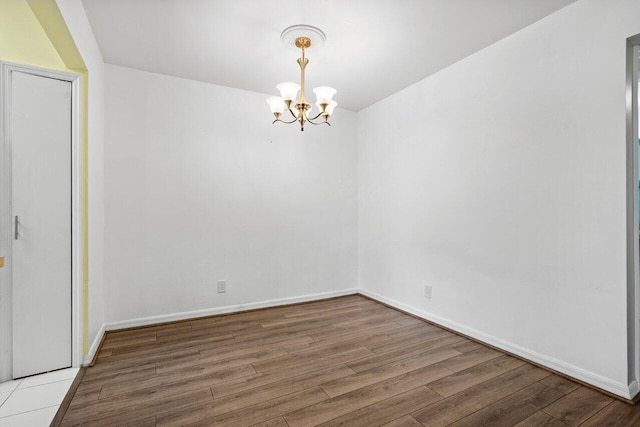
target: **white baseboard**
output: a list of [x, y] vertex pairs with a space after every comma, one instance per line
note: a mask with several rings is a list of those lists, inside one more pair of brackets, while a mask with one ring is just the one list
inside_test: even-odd
[[630, 400], [637, 392], [632, 392], [632, 387], [637, 391], [638, 385], [635, 381], [629, 385], [620, 383], [551, 357], [514, 344], [441, 317], [415, 308], [364, 289], [359, 289], [359, 293], [363, 295], [434, 323], [445, 327], [531, 361], [609, 392]]
[[138, 318], [127, 320], [105, 323], [103, 327], [104, 331], [108, 331], [133, 327], [145, 326], [155, 324], [215, 315], [232, 313], [255, 309], [272, 307], [303, 302], [313, 301], [342, 296], [358, 294], [358, 290], [354, 288], [344, 290], [293, 297], [257, 302], [198, 310]]
[[93, 359], [96, 353], [104, 335], [105, 331], [105, 324], [103, 324], [99, 330], [89, 350], [88, 354], [83, 356], [82, 361], [82, 366], [88, 366]]
[[640, 388], [637, 380], [634, 380], [629, 386], [629, 398], [632, 399], [640, 392]]

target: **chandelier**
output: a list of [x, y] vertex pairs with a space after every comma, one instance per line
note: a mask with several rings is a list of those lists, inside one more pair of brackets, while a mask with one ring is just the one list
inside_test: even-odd
[[[333, 88], [326, 86], [317, 87], [313, 89], [317, 99], [316, 105], [320, 111], [313, 117], [312, 105], [308, 103], [305, 97], [305, 69], [309, 61], [305, 56], [305, 50], [321, 47], [326, 38], [323, 32], [318, 28], [306, 25], [295, 25], [285, 29], [281, 35], [282, 42], [288, 46], [294, 46], [301, 50], [301, 57], [297, 59], [301, 72], [300, 84], [289, 82], [280, 83], [276, 87], [280, 92], [280, 96], [270, 97], [266, 100], [275, 118], [272, 124], [278, 122], [289, 124], [298, 122], [302, 132], [306, 122], [316, 125], [326, 124], [330, 126], [329, 119], [337, 105], [337, 101], [331, 100], [337, 91]], [[285, 111], [289, 112], [292, 120], [288, 121], [281, 118]], [[301, 98], [296, 99], [299, 90]]]

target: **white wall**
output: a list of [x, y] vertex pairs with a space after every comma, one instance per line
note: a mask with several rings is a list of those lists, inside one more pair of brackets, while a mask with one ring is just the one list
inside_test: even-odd
[[[106, 320], [111, 323], [143, 318], [340, 291], [357, 287], [356, 164], [356, 113], [337, 109], [330, 127], [311, 127], [302, 133], [294, 125], [271, 125], [272, 118], [265, 100], [267, 95], [129, 69], [107, 64], [105, 108], [105, 242]], [[216, 280], [227, 279], [227, 294], [216, 293]]]
[[88, 302], [89, 323], [88, 328], [88, 344], [94, 348], [101, 337], [100, 330], [104, 322], [104, 62], [83, 7], [81, 0], [55, 0], [88, 70], [88, 181], [88, 271], [89, 275]]
[[[622, 395], [627, 394], [625, 195], [625, 68], [626, 38], [640, 32], [640, 3], [636, 0], [582, 0], [416, 84], [358, 113], [358, 169], [359, 284], [365, 292]], [[425, 283], [434, 286], [431, 300], [423, 297]]]

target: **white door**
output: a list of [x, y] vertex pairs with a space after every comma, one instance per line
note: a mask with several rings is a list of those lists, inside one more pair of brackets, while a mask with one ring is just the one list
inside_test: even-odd
[[71, 209], [71, 82], [64, 81], [13, 71], [10, 122], [12, 161], [11, 201], [13, 214], [14, 232], [12, 243], [13, 378], [17, 378], [72, 366], [71, 283], [72, 262]]

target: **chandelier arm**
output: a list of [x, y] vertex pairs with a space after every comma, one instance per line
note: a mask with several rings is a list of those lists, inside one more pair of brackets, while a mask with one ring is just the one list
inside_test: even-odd
[[315, 120], [319, 118], [319, 117], [323, 115], [323, 114], [321, 111], [319, 114], [312, 118], [308, 118], [308, 120]]
[[298, 118], [294, 113], [290, 107], [289, 106], [288, 111], [291, 115], [293, 117], [296, 119]]
[[314, 125], [319, 125], [326, 124], [330, 126], [331, 126], [330, 122], [326, 121], [321, 121], [323, 122], [316, 123], [310, 120], [306, 120], [310, 123]]
[[298, 121], [297, 117], [296, 119], [295, 119], [291, 121], [286, 121], [279, 119], [274, 120], [272, 123], [273, 124], [275, 124], [277, 122], [281, 122], [286, 124], [290, 124], [294, 123]]

